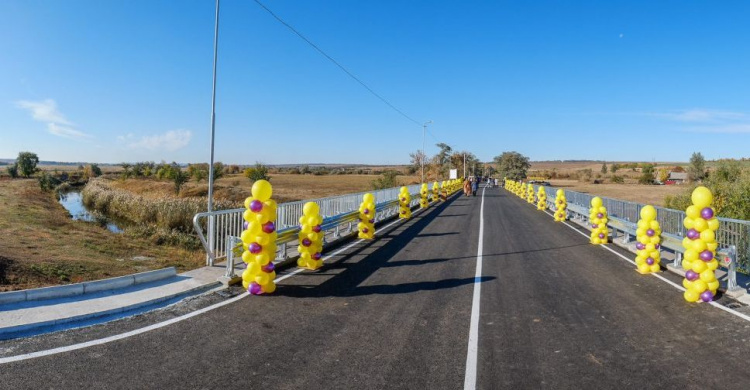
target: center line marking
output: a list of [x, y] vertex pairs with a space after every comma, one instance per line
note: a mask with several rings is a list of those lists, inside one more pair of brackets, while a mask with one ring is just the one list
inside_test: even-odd
[[476, 387], [478, 347], [478, 328], [480, 313], [481, 280], [482, 274], [483, 242], [483, 238], [484, 224], [483, 219], [484, 195], [486, 187], [483, 187], [480, 209], [480, 219], [477, 258], [476, 269], [475, 274], [469, 337], [464, 386], [464, 390], [474, 390]]

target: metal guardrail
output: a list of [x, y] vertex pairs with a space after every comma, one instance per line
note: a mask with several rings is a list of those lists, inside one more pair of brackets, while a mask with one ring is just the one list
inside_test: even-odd
[[[750, 269], [750, 221], [719, 217], [720, 226], [716, 233], [716, 239], [720, 248], [726, 249], [734, 246], [736, 249], [738, 265], [746, 270]], [[683, 221], [686, 216], [684, 211], [670, 209], [654, 206], [657, 211], [657, 220], [662, 228], [664, 241], [662, 246], [672, 250], [678, 254], [678, 260], [683, 252], [681, 241], [685, 234]], [[640, 218], [640, 211], [644, 204], [609, 198], [600, 196], [608, 212], [610, 224], [620, 224], [618, 230], [634, 236], [635, 229], [625, 229], [632, 224], [633, 228]], [[568, 211], [576, 217], [584, 220], [588, 218], [591, 199], [597, 196], [563, 189], [568, 203]], [[546, 185], [547, 202], [550, 209], [554, 209], [557, 188]], [[539, 186], [535, 185], [535, 193]]]
[[[297, 239], [298, 226], [304, 203], [311, 201], [317, 203], [320, 207], [320, 213], [324, 220], [322, 227], [326, 234], [323, 241], [337, 238], [342, 229], [342, 225], [349, 224], [353, 221], [347, 220], [343, 222], [342, 218], [349, 218], [353, 215], [355, 220], [363, 196], [366, 192], [316, 199], [291, 202], [278, 205], [276, 226], [278, 232], [279, 256], [287, 256], [287, 243]], [[240, 236], [243, 228], [243, 218], [244, 208], [199, 213], [194, 216], [193, 225], [196, 232], [207, 253], [207, 265], [212, 266], [218, 260], [225, 258], [228, 252], [228, 244], [234, 245], [229, 238]], [[393, 215], [397, 212], [398, 206], [397, 201], [401, 186], [387, 189], [368, 192], [376, 198], [376, 222]], [[411, 206], [418, 204], [421, 184], [407, 186], [412, 196]]]

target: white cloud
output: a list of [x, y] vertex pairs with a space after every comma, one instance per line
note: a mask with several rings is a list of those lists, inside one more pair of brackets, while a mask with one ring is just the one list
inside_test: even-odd
[[740, 112], [736, 112], [719, 110], [701, 109], [688, 109], [686, 110], [678, 110], [660, 113], [651, 113], [649, 115], [682, 122], [711, 122], [746, 119], [747, 115]]
[[47, 128], [49, 133], [60, 137], [72, 139], [78, 139], [91, 138], [91, 136], [81, 131], [74, 128], [72, 123], [58, 110], [56, 102], [52, 99], [46, 99], [41, 101], [32, 101], [22, 100], [16, 102], [16, 107], [23, 109], [28, 110], [34, 120], [37, 121], [47, 123]]
[[89, 138], [90, 136], [82, 132], [66, 126], [62, 126], [55, 123], [48, 123], [48, 130], [51, 134], [62, 137], [67, 138], [74, 139]]
[[[160, 135], [144, 136], [137, 141], [129, 143], [128, 147], [135, 149], [160, 150], [175, 151], [183, 148], [188, 145], [192, 137], [192, 133], [188, 130], [172, 130]], [[125, 137], [122, 136], [118, 137], [119, 140], [132, 139], [132, 134], [129, 134]]]
[[17, 107], [28, 110], [31, 114], [33, 119], [37, 121], [44, 122], [53, 123], [71, 126], [72, 124], [65, 118], [63, 114], [58, 111], [56, 102], [52, 99], [46, 99], [38, 102], [22, 100], [15, 103]]
[[734, 125], [717, 126], [693, 127], [685, 130], [689, 132], [700, 133], [730, 134], [750, 134], [750, 124], [736, 124]]

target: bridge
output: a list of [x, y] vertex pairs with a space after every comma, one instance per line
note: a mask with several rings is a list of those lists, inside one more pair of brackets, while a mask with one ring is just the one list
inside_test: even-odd
[[590, 246], [587, 231], [572, 223], [554, 223], [550, 214], [539, 211], [504, 189], [483, 187], [475, 197], [456, 196], [414, 214], [411, 219], [385, 222], [378, 230], [376, 241], [352, 240], [327, 251], [324, 267], [312, 272], [290, 269], [278, 273], [278, 289], [272, 294], [259, 296], [240, 294], [196, 311], [140, 328], [135, 320], [129, 333], [104, 333], [95, 329], [71, 334], [49, 335], [18, 350], [15, 359], [0, 359], [0, 382], [3, 388], [246, 388], [291, 389], [324, 388], [342, 389], [659, 388], [747, 388], [750, 378], [744, 351], [750, 328], [750, 318], [731, 306], [726, 296], [710, 304], [688, 304], [682, 297], [681, 277], [665, 272], [653, 276], [636, 273], [631, 253], [617, 246]]

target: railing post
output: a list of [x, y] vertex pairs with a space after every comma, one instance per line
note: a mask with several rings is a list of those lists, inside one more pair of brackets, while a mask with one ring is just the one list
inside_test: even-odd
[[227, 260], [226, 271], [224, 276], [229, 279], [236, 277], [234, 273], [234, 255], [233, 250], [237, 238], [233, 236], [228, 236], [226, 246], [227, 256]]
[[215, 217], [212, 213], [208, 217], [208, 245], [211, 253], [207, 255], [207, 260], [208, 266], [214, 266], [214, 260], [216, 253], [215, 225]]
[[730, 263], [728, 269], [727, 290], [732, 291], [740, 289], [737, 283], [736, 269], [737, 267], [737, 251], [735, 245], [731, 245], [728, 250], [728, 256], [730, 259]]
[[673, 264], [673, 266], [679, 269], [682, 265], [682, 253], [678, 251], [676, 251], [675, 254], [675, 258]]

